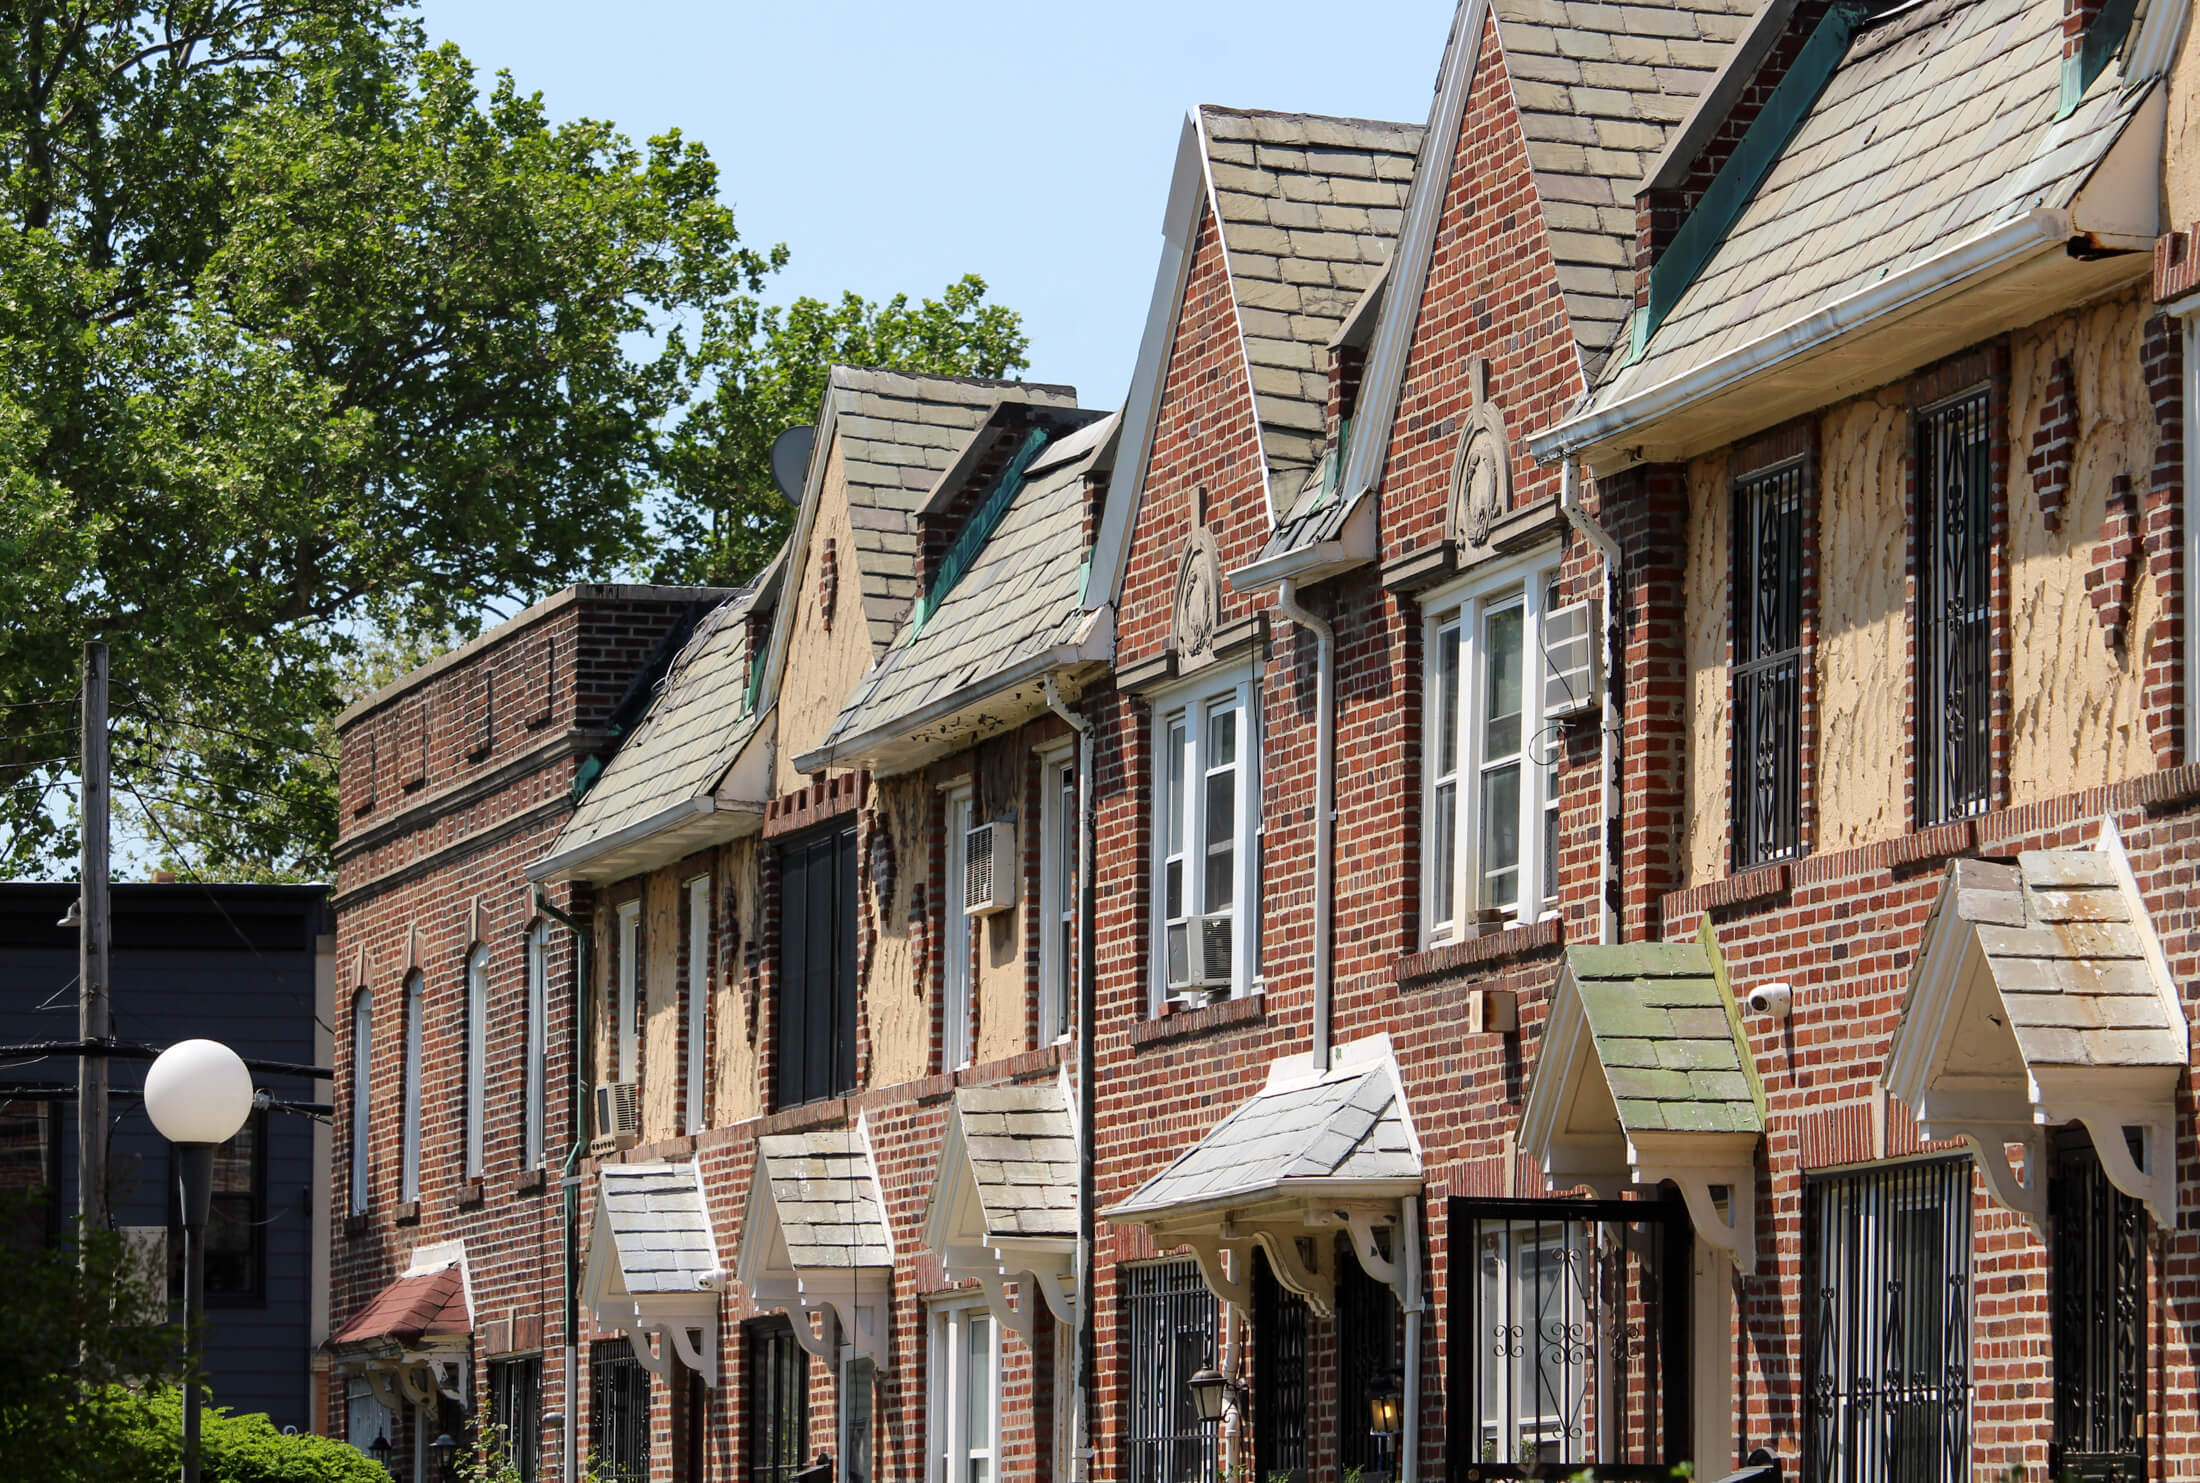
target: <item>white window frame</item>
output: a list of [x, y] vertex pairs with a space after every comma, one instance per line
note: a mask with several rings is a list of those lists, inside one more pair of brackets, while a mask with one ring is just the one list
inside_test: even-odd
[[974, 818], [974, 795], [969, 785], [949, 788], [944, 796], [946, 909], [943, 937], [942, 1007], [942, 1070], [954, 1071], [972, 1063], [975, 1049], [971, 1027], [973, 986], [971, 917], [964, 911], [967, 868], [967, 835]]
[[[1546, 815], [1557, 799], [1551, 723], [1542, 710], [1544, 667], [1542, 640], [1548, 591], [1560, 560], [1557, 548], [1548, 549], [1433, 591], [1423, 599], [1423, 654], [1424, 766], [1421, 918], [1424, 947], [1456, 942], [1473, 936], [1480, 903], [1479, 816], [1475, 800], [1484, 760], [1475, 721], [1483, 698], [1480, 638], [1484, 616], [1518, 603], [1522, 609], [1522, 672], [1519, 887], [1509, 925], [1528, 925], [1557, 913], [1558, 893], [1544, 891], [1549, 852], [1545, 843]], [[1452, 915], [1440, 920], [1436, 850], [1439, 791], [1449, 779], [1456, 790], [1453, 816]], [[1457, 772], [1439, 777], [1437, 751], [1443, 704], [1455, 706], [1459, 733]], [[1454, 624], [1459, 631], [1458, 695], [1446, 695], [1440, 680], [1443, 647]]]
[[1150, 1014], [1159, 1015], [1170, 994], [1167, 979], [1168, 912], [1167, 899], [1170, 732], [1181, 722], [1184, 726], [1184, 903], [1186, 915], [1205, 914], [1205, 870], [1193, 868], [1204, 838], [1207, 740], [1214, 711], [1234, 705], [1238, 717], [1232, 911], [1231, 998], [1247, 994], [1255, 984], [1258, 937], [1247, 908], [1256, 898], [1261, 830], [1261, 729], [1255, 678], [1249, 669], [1241, 667], [1203, 676], [1153, 697], [1152, 746], [1156, 772], [1152, 780], [1153, 822], [1150, 868], [1152, 923], [1150, 946]]
[[686, 1040], [683, 1097], [683, 1129], [689, 1135], [702, 1131], [706, 1113], [708, 1007], [711, 984], [709, 956], [712, 894], [709, 874], [691, 877], [685, 884], [688, 915], [686, 980], [684, 986], [684, 1012]]
[[1078, 808], [1079, 768], [1074, 744], [1040, 753], [1041, 852], [1039, 1041], [1043, 1045], [1068, 1040], [1071, 1031], [1070, 1000], [1074, 980], [1077, 903], [1074, 855], [1080, 847]]
[[522, 1168], [533, 1170], [545, 1166], [545, 1094], [547, 1081], [548, 923], [538, 919], [529, 929], [526, 946], [527, 980], [525, 1047], [523, 1073], [523, 1099]]
[[2200, 756], [2200, 682], [2200, 294], [2170, 306], [2180, 316], [2183, 351], [2182, 388], [2184, 429], [2183, 448], [2183, 486], [2184, 490], [2182, 576], [2184, 610], [2183, 647], [2183, 762]]
[[405, 981], [402, 997], [402, 1051], [400, 1203], [417, 1202], [420, 1191], [422, 1121], [421, 1117], [425, 996], [424, 976], [416, 969]]
[[636, 1025], [637, 1013], [641, 902], [634, 900], [621, 903], [616, 909], [618, 958], [615, 1003], [616, 1023], [614, 1027], [615, 1082], [631, 1084], [636, 1080], [639, 1057], [639, 1037]]
[[[932, 1392], [928, 1409], [927, 1476], [931, 1483], [969, 1483], [969, 1464], [982, 1458], [987, 1464], [987, 1483], [1001, 1483], [1002, 1326], [982, 1300], [960, 1300], [933, 1304], [930, 1316], [930, 1349], [928, 1369]], [[986, 1399], [988, 1436], [977, 1439], [970, 1438], [964, 1404], [973, 1384], [967, 1352], [972, 1323], [983, 1322], [988, 1331], [986, 1375], [977, 1377], [978, 1393]]]
[[372, 998], [369, 990], [363, 985], [356, 989], [352, 1001], [351, 1090], [352, 1094], [349, 1208], [352, 1214], [363, 1214], [368, 1210], [371, 1182], [371, 1152]]
[[487, 1060], [485, 1042], [488, 1025], [488, 948], [477, 943], [469, 953], [465, 965], [465, 1035], [463, 1080], [464, 1126], [464, 1169], [467, 1180], [482, 1178], [485, 1160], [485, 1085]]

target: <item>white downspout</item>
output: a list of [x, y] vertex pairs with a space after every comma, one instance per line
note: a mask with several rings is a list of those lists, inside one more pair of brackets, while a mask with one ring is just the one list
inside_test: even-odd
[[1561, 457], [1561, 512], [1601, 556], [1603, 589], [1601, 646], [1604, 692], [1601, 698], [1600, 801], [1598, 816], [1598, 943], [1610, 944], [1616, 941], [1616, 921], [1611, 899], [1612, 872], [1611, 835], [1616, 799], [1616, 747], [1618, 722], [1611, 689], [1614, 675], [1612, 635], [1615, 572], [1621, 563], [1621, 549], [1606, 529], [1580, 504], [1575, 461], [1571, 453]]
[[1335, 708], [1334, 703], [1334, 666], [1335, 640], [1333, 626], [1300, 604], [1294, 579], [1283, 579], [1277, 600], [1283, 613], [1317, 639], [1317, 726], [1315, 824], [1315, 865], [1312, 1064], [1317, 1073], [1326, 1071], [1330, 1064], [1332, 1030], [1332, 954]]

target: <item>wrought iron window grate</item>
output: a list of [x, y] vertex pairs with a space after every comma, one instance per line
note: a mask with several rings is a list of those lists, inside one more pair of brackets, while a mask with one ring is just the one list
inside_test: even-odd
[[593, 1342], [590, 1353], [591, 1402], [590, 1441], [600, 1475], [610, 1483], [646, 1483], [650, 1476], [650, 1378], [625, 1338]]
[[1253, 1262], [1253, 1366], [1252, 1387], [1254, 1462], [1256, 1476], [1264, 1483], [1282, 1476], [1295, 1480], [1305, 1478], [1308, 1465], [1307, 1436], [1308, 1401], [1307, 1346], [1308, 1309], [1305, 1301], [1277, 1282], [1263, 1253], [1256, 1251]]
[[2055, 1427], [2050, 1460], [2050, 1474], [2069, 1483], [2138, 1483], [2144, 1476], [2144, 1206], [2109, 1183], [2086, 1131], [2072, 1128], [2058, 1137], [2050, 1166], [2050, 1241]]
[[1805, 1188], [1805, 1479], [1812, 1483], [1961, 1483], [1969, 1473], [1971, 1161], [1962, 1158], [1907, 1163], [1809, 1179]]
[[1136, 1266], [1123, 1271], [1125, 1350], [1129, 1358], [1129, 1416], [1124, 1438], [1124, 1471], [1128, 1483], [1208, 1483], [1218, 1474], [1219, 1456], [1210, 1429], [1197, 1420], [1188, 1383], [1194, 1374], [1214, 1363], [1217, 1305], [1191, 1261]]
[[1733, 866], [1737, 871], [1796, 855], [1801, 842], [1802, 624], [1806, 467], [1799, 459], [1737, 481], [1734, 494], [1733, 648], [1734, 782]]
[[1982, 388], [1921, 412], [1916, 421], [1915, 469], [1919, 496], [1917, 766], [1920, 825], [1986, 812], [1991, 803], [1992, 529], [1990, 410], [1989, 390]]
[[1455, 1480], [1570, 1476], [1586, 1467], [1600, 1480], [1669, 1480], [1672, 1465], [1688, 1457], [1687, 1328], [1692, 1234], [1678, 1204], [1667, 1200], [1454, 1200], [1448, 1216], [1455, 1258], [1450, 1320], [1456, 1359], [1452, 1368], [1450, 1477]]

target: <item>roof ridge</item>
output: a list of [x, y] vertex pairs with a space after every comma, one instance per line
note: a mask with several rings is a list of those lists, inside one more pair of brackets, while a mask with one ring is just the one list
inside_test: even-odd
[[1245, 118], [1264, 118], [1289, 121], [1312, 121], [1363, 126], [1391, 130], [1418, 132], [1423, 129], [1423, 124], [1353, 115], [1334, 115], [1316, 112], [1242, 108], [1229, 105], [1205, 103], [1196, 106], [1201, 115], [1220, 114]]

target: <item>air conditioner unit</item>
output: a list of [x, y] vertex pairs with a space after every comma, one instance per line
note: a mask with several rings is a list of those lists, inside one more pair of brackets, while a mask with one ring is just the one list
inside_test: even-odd
[[1595, 709], [1601, 704], [1601, 603], [1592, 599], [1560, 606], [1545, 615], [1543, 626], [1544, 679], [1543, 684], [1543, 714], [1550, 719], [1569, 718]]
[[640, 1140], [641, 1120], [638, 1086], [631, 1082], [613, 1082], [595, 1087], [595, 1128], [598, 1141], [608, 1141], [620, 1149], [632, 1147]]
[[966, 833], [963, 908], [966, 915], [984, 915], [1002, 911], [1017, 905], [1019, 873], [1015, 848], [1015, 825], [1006, 821], [978, 824]]
[[1192, 916], [1167, 925], [1168, 988], [1173, 992], [1184, 991], [1205, 998], [1205, 991], [1229, 988], [1232, 982], [1233, 917], [1226, 914]]

